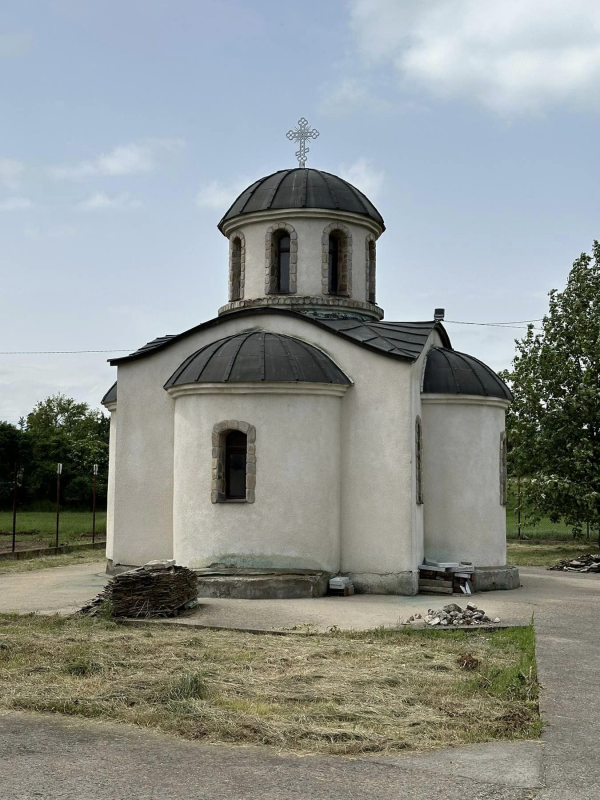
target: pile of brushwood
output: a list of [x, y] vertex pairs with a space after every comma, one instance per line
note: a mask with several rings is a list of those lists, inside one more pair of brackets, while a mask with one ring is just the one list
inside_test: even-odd
[[568, 571], [600, 573], [600, 554], [583, 554], [574, 559], [565, 559], [552, 566], [546, 568], [550, 570]]
[[91, 616], [108, 615], [114, 617], [146, 618], [174, 616], [197, 605], [197, 577], [193, 570], [180, 566], [176, 566], [173, 560], [166, 561], [152, 561], [141, 567], [130, 570], [114, 577], [100, 594], [90, 603], [81, 609], [80, 613]]

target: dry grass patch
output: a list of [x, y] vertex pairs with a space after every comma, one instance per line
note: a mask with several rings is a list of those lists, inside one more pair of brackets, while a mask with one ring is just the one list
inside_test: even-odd
[[532, 738], [540, 734], [533, 628], [470, 632], [457, 631], [425, 632], [380, 630], [364, 633], [334, 632], [326, 635], [276, 636], [167, 627], [124, 627], [107, 620], [0, 615], [0, 708], [59, 713], [126, 722], [208, 742], [270, 745], [283, 750], [337, 754], [385, 753], [507, 738]]

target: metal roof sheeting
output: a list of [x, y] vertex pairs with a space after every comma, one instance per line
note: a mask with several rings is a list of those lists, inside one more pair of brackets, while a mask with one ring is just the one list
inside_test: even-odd
[[444, 348], [431, 348], [427, 354], [424, 372], [422, 393], [442, 393], [496, 397], [512, 401], [513, 397], [508, 387], [494, 371], [488, 366], [474, 357], [466, 354]]
[[188, 357], [166, 382], [165, 388], [192, 383], [280, 382], [305, 382], [349, 385], [353, 383], [326, 354], [308, 343], [293, 337], [262, 330], [255, 330], [229, 336], [207, 345]]
[[[415, 361], [420, 355], [431, 332], [436, 329], [445, 347], [451, 348], [449, 337], [442, 324], [434, 321], [410, 322], [376, 322], [354, 319], [323, 319], [291, 310], [272, 308], [260, 308], [235, 311], [235, 318], [247, 317], [256, 319], [266, 314], [299, 318], [365, 348], [383, 355], [408, 361]], [[129, 355], [110, 360], [111, 365], [117, 365], [142, 358], [164, 349], [171, 344], [197, 332], [215, 327], [232, 319], [233, 314], [218, 317], [208, 321], [178, 335], [158, 337]]]
[[227, 221], [241, 215], [272, 210], [297, 209], [321, 209], [345, 211], [369, 217], [385, 229], [383, 218], [377, 209], [363, 193], [351, 184], [336, 175], [319, 170], [304, 168], [298, 168], [279, 171], [258, 180], [241, 193], [218, 224], [219, 231]]

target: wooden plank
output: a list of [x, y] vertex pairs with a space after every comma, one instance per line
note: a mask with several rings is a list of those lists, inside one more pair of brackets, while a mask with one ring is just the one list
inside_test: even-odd
[[451, 588], [453, 584], [452, 581], [442, 580], [435, 580], [419, 579], [419, 586], [431, 586], [436, 587]]
[[450, 587], [450, 588], [441, 587], [437, 588], [431, 587], [423, 587], [419, 586], [419, 593], [443, 594], [447, 594], [452, 595], [454, 590]]

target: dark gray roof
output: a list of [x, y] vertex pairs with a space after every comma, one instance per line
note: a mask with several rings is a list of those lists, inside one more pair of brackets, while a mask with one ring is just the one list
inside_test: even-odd
[[254, 330], [229, 336], [205, 346], [186, 359], [167, 381], [164, 388], [191, 383], [222, 383], [271, 381], [284, 382], [309, 382], [348, 385], [353, 383], [326, 354], [312, 345], [293, 337], [261, 330]]
[[296, 168], [276, 172], [258, 180], [241, 193], [220, 221], [218, 226], [221, 231], [225, 222], [238, 216], [262, 211], [306, 208], [339, 210], [366, 216], [378, 223], [383, 230], [385, 226], [382, 216], [365, 195], [355, 187], [338, 176], [320, 170]]
[[[390, 357], [413, 362], [419, 357], [428, 338], [432, 331], [436, 329], [445, 347], [451, 348], [450, 339], [442, 324], [434, 321], [416, 322], [375, 322], [352, 319], [321, 319], [295, 311], [268, 307], [235, 311], [235, 318], [239, 319], [243, 317], [254, 318], [269, 314], [300, 318], [318, 327], [329, 331], [364, 348]], [[231, 320], [232, 315], [222, 315], [177, 335], [158, 337], [131, 354], [110, 360], [112, 366], [143, 358], [166, 348], [171, 344], [203, 330], [210, 329]]]
[[472, 356], [444, 348], [432, 348], [427, 352], [422, 389], [422, 393], [442, 393], [486, 396], [512, 400], [512, 394], [507, 386], [491, 368]]
[[106, 393], [102, 399], [101, 404], [105, 405], [108, 403], [113, 403], [117, 401], [117, 382], [115, 382]]

